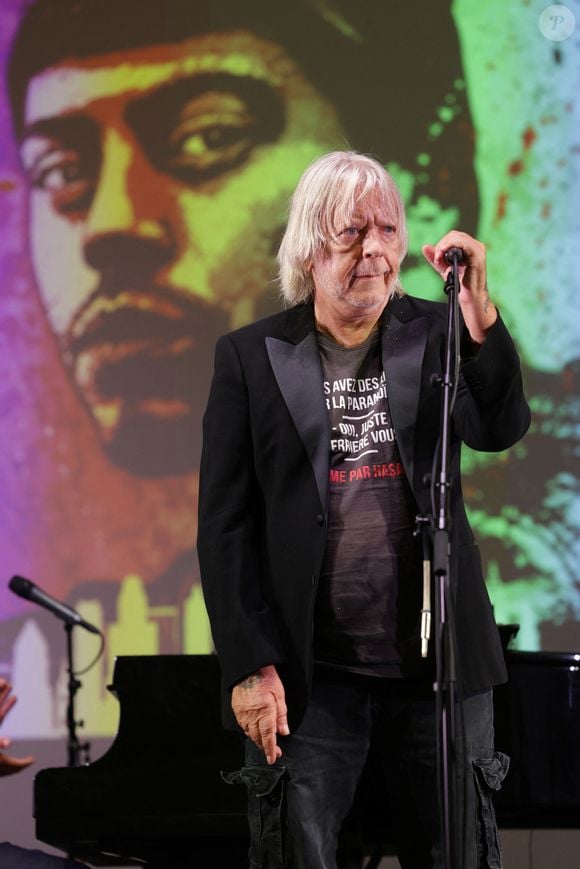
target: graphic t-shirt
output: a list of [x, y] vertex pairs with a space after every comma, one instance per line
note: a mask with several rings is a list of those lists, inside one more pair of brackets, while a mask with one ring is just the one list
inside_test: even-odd
[[403, 663], [411, 649], [418, 645], [421, 584], [420, 543], [413, 535], [417, 507], [402, 464], [390, 413], [385, 375], [382, 366], [379, 334], [356, 348], [343, 348], [324, 335], [318, 335], [324, 377], [324, 390], [330, 425], [330, 469], [327, 541], [315, 612], [314, 637], [314, 661], [359, 673], [396, 677], [411, 672]]

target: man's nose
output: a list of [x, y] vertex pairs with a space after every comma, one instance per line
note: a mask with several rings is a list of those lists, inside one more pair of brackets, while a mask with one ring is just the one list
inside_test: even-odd
[[362, 244], [363, 254], [366, 257], [373, 257], [382, 256], [384, 253], [384, 240], [381, 234], [381, 230], [377, 227], [369, 227], [365, 233]]
[[167, 189], [137, 144], [116, 129], [107, 129], [103, 138], [101, 167], [94, 196], [85, 222], [84, 251], [86, 262], [96, 270], [155, 271], [171, 259], [174, 252], [174, 243], [166, 205]]

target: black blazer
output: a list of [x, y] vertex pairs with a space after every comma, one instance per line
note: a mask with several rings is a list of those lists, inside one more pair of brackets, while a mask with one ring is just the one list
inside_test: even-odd
[[[297, 726], [304, 712], [311, 684], [313, 610], [325, 545], [329, 458], [329, 424], [323, 395], [322, 374], [312, 306], [305, 303], [219, 338], [216, 348], [215, 369], [206, 413], [200, 477], [198, 547], [203, 588], [223, 677], [226, 725], [235, 724], [229, 706], [229, 691], [238, 680], [268, 664], [277, 665], [286, 689], [291, 731]], [[503, 323], [499, 317], [476, 354], [464, 339], [460, 378], [452, 421], [451, 446], [452, 587], [454, 591], [460, 665], [464, 691], [481, 690], [506, 679], [502, 650], [483, 578], [479, 551], [466, 517], [459, 474], [461, 441], [477, 450], [494, 451], [506, 449], [522, 437], [530, 424], [530, 413], [523, 394], [518, 354]], [[447, 305], [405, 296], [391, 300], [381, 319], [382, 353], [391, 413], [404, 468], [421, 512], [430, 512], [429, 480], [439, 427], [441, 390], [433, 386], [433, 376], [442, 373]]]

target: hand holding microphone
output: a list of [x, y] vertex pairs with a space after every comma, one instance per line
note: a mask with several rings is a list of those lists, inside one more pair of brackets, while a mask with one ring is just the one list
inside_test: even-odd
[[487, 285], [486, 258], [486, 247], [480, 241], [463, 232], [453, 230], [448, 233], [435, 245], [424, 245], [422, 249], [425, 257], [430, 264], [444, 279], [447, 275], [451, 264], [456, 261], [460, 283], [458, 299], [464, 321], [472, 341], [476, 344], [482, 344], [488, 331], [497, 319], [497, 312], [489, 297]]

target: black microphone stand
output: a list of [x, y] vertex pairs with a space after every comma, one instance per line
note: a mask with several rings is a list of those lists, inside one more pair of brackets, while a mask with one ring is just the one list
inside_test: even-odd
[[441, 428], [437, 461], [438, 473], [434, 484], [437, 495], [434, 500], [435, 514], [432, 518], [432, 565], [434, 581], [436, 680], [434, 687], [436, 698], [437, 722], [437, 759], [443, 855], [445, 869], [461, 869], [459, 862], [461, 849], [458, 845], [456, 782], [457, 761], [455, 727], [456, 685], [456, 667], [454, 641], [452, 633], [453, 619], [450, 583], [450, 527], [449, 500], [451, 485], [449, 470], [450, 464], [450, 435], [451, 417], [459, 367], [459, 318], [458, 301], [459, 289], [458, 264], [462, 258], [462, 250], [454, 248], [445, 255], [452, 266], [444, 288], [448, 296], [447, 325], [444, 374], [440, 384], [442, 389], [441, 410]]
[[71, 621], [65, 621], [65, 627], [67, 642], [68, 701], [66, 718], [68, 734], [67, 749], [68, 767], [74, 767], [79, 766], [83, 763], [90, 763], [90, 742], [80, 743], [77, 734], [77, 727], [82, 727], [85, 722], [76, 720], [75, 707], [75, 697], [82, 684], [75, 674], [73, 663], [73, 640], [72, 633], [74, 625]]

